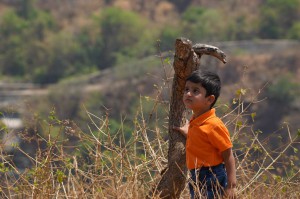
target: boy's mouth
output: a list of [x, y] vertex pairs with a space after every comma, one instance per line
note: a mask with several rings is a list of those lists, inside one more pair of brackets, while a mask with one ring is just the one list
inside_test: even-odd
[[189, 99], [185, 99], [184, 102], [187, 103], [191, 103], [192, 101], [192, 100], [188, 98]]

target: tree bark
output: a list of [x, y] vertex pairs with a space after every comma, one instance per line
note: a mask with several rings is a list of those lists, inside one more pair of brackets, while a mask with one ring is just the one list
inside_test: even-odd
[[187, 172], [185, 154], [185, 145], [186, 139], [182, 134], [172, 129], [173, 126], [181, 126], [184, 117], [185, 107], [182, 100], [185, 86], [185, 79], [194, 71], [200, 68], [200, 59], [203, 54], [211, 55], [216, 57], [226, 64], [225, 54], [217, 48], [213, 46], [202, 44], [197, 44], [193, 46], [191, 41], [185, 38], [177, 38], [175, 44], [175, 52], [173, 65], [174, 69], [174, 74], [170, 104], [168, 133], [169, 137], [168, 162], [167, 168], [162, 173], [161, 179], [153, 190], [151, 194], [152, 197], [164, 198], [179, 198], [181, 193], [184, 189], [186, 181]]

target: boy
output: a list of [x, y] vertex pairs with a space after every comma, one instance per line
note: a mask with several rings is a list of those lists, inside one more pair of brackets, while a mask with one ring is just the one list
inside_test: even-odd
[[194, 112], [190, 122], [186, 123], [183, 127], [174, 127], [174, 129], [179, 131], [187, 138], [186, 143], [186, 163], [191, 175], [191, 179], [189, 183], [190, 194], [192, 199], [200, 197], [200, 195], [209, 198], [218, 198], [222, 196], [230, 198], [235, 198], [236, 175], [235, 168], [235, 162], [232, 150], [232, 145], [229, 133], [223, 122], [215, 115], [215, 110], [213, 107], [220, 95], [221, 85], [220, 79], [217, 74], [211, 72], [198, 70], [194, 72], [187, 78], [184, 92], [183, 101], [186, 107]]

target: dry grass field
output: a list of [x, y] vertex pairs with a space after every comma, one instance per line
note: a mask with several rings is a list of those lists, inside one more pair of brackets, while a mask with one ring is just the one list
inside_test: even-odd
[[[3, 142], [0, 146], [0, 198], [117, 198], [121, 199], [134, 198], [145, 198], [149, 192], [155, 185], [160, 176], [160, 172], [165, 168], [167, 161], [168, 142], [166, 133], [168, 129], [158, 123], [154, 125], [148, 125], [150, 115], [144, 115], [142, 102], [132, 125], [132, 137], [127, 139], [122, 124], [117, 131], [113, 132], [110, 127], [110, 120], [108, 114], [98, 116], [86, 110], [92, 125], [88, 128], [95, 129], [85, 133], [73, 122], [68, 120], [60, 121], [53, 111], [47, 120], [40, 120], [36, 118], [38, 124], [44, 128], [38, 130], [44, 132], [44, 137], [37, 133], [29, 133], [29, 128], [19, 133], [27, 143], [36, 146], [36, 153], [26, 152], [18, 145], [12, 146], [21, 153], [31, 162], [31, 167], [21, 170], [13, 163], [14, 154], [5, 152]], [[233, 110], [220, 104], [216, 109], [226, 109], [222, 118], [233, 131], [231, 133], [236, 160], [237, 176], [237, 190], [238, 198], [254, 199], [289, 198], [299, 198], [300, 193], [299, 180], [299, 164], [298, 153], [300, 132], [291, 132], [288, 125], [283, 126], [280, 130], [285, 132], [285, 138], [274, 135], [266, 137], [261, 137], [262, 132], [253, 130], [243, 118], [247, 117], [247, 110], [250, 105], [245, 105], [243, 101], [245, 93], [241, 90], [234, 102], [238, 105]], [[189, 198], [187, 187], [182, 194], [180, 198]], [[159, 102], [153, 104], [152, 118], [154, 116]], [[275, 148], [269, 147], [275, 143], [280, 147]], [[157, 117], [155, 121], [164, 120]], [[6, 134], [4, 126], [1, 131]], [[253, 120], [255, 115], [251, 115]]]

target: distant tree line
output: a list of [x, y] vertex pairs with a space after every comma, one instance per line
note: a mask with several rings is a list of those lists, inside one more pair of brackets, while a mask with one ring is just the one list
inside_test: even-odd
[[[3, 78], [15, 78], [24, 81], [46, 84], [55, 83], [66, 77], [108, 68], [120, 63], [154, 54], [156, 50], [156, 40], [160, 40], [160, 48], [164, 51], [173, 49], [175, 39], [181, 35], [195, 41], [205, 41], [248, 40], [260, 38], [267, 39], [300, 39], [300, 0], [264, 0], [259, 9], [259, 16], [251, 18], [244, 13], [229, 18], [227, 13], [220, 9], [191, 6], [180, 11], [180, 21], [175, 25], [158, 26], [137, 13], [113, 7], [105, 7], [98, 14], [90, 16], [90, 22], [74, 32], [64, 29], [54, 17], [47, 11], [37, 8], [32, 0], [25, 0], [18, 3], [0, 16], [0, 71]], [[175, 1], [179, 4], [184, 1]]]

